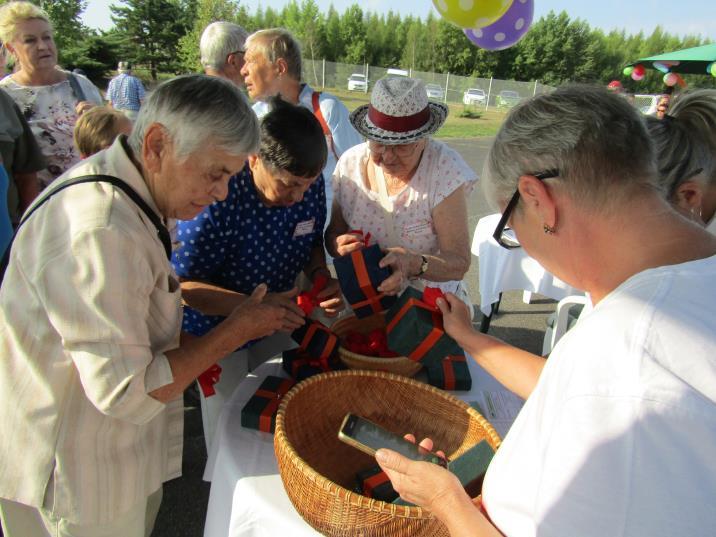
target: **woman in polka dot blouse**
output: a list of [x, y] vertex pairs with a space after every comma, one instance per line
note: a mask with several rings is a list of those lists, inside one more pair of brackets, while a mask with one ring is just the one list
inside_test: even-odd
[[[326, 161], [327, 149], [321, 126], [309, 110], [275, 98], [271, 101], [272, 109], [261, 121], [261, 138], [259, 154], [250, 155], [244, 169], [231, 179], [227, 198], [208, 207], [193, 220], [178, 222], [177, 237], [182, 245], [174, 251], [172, 262], [182, 282], [182, 290], [185, 303], [183, 329], [199, 337], [209, 331], [250, 294], [257, 285], [265, 282], [269, 291], [264, 301], [285, 307], [284, 333], [272, 337], [276, 343], [261, 357], [264, 361], [274, 352], [279, 352], [291, 345], [286, 334], [304, 323], [304, 314], [295, 302], [297, 277], [302, 271], [310, 281], [321, 271], [331, 278], [326, 263], [322, 234], [326, 216], [324, 181], [321, 173]], [[205, 435], [208, 445], [222, 404], [249, 369], [247, 360], [255, 358], [239, 351], [218, 362], [221, 368], [220, 379], [213, 387], [216, 394], [207, 400], [202, 395]], [[343, 307], [338, 282], [332, 278], [322, 293], [320, 307], [327, 316], [336, 315]]]

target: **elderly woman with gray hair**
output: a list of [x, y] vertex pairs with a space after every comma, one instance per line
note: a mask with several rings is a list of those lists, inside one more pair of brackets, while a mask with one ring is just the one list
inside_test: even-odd
[[161, 498], [162, 482], [181, 474], [183, 416], [181, 394], [196, 377], [226, 354], [249, 340], [272, 333], [282, 325], [283, 309], [261, 303], [266, 287], [261, 285], [221, 323], [203, 337], [179, 339], [182, 316], [180, 287], [169, 262], [172, 247], [165, 224], [172, 218], [192, 218], [211, 203], [226, 197], [229, 178], [243, 167], [247, 154], [257, 149], [259, 132], [256, 118], [238, 89], [225, 80], [195, 74], [160, 84], [141, 111], [130, 139], [120, 135], [113, 145], [73, 168], [30, 208], [15, 238], [0, 294], [0, 422], [0, 513], [6, 537], [51, 535], [136, 537], [150, 534]]
[[661, 185], [668, 198], [676, 208], [686, 216], [703, 225], [712, 233], [716, 235], [716, 90], [701, 89], [683, 93], [674, 99], [669, 113], [661, 119], [647, 116], [647, 126], [655, 144]]
[[[557, 345], [547, 361], [473, 330], [466, 307], [453, 296], [438, 300], [446, 329], [477, 362], [526, 401], [484, 476], [481, 502], [469, 498], [453, 475], [437, 465], [411, 461], [390, 450], [378, 450], [377, 459], [403, 498], [426, 508], [446, 524], [452, 536], [493, 536], [715, 535], [716, 521], [712, 503], [716, 482], [712, 459], [716, 443], [716, 262], [716, 238], [672, 209], [660, 193], [653, 146], [641, 117], [625, 100], [600, 88], [574, 86], [536, 97], [513, 109], [500, 130], [489, 154], [484, 181], [489, 199], [504, 211], [493, 236], [504, 246], [515, 248], [514, 235], [530, 255], [563, 280], [590, 293], [595, 306]], [[433, 450], [432, 442], [426, 438], [420, 445]], [[504, 234], [508, 224], [515, 233]]]

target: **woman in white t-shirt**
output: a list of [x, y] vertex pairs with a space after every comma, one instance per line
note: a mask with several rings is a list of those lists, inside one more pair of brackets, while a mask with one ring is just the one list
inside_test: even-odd
[[[597, 87], [564, 86], [549, 94], [540, 95], [511, 110], [489, 153], [484, 180], [488, 197], [504, 211], [493, 237], [506, 248], [521, 246], [551, 272], [574, 287], [588, 291], [595, 306], [558, 343], [547, 361], [474, 330], [463, 304], [452, 295], [438, 300], [447, 332], [488, 372], [526, 401], [485, 474], [480, 502], [469, 498], [454, 475], [435, 464], [412, 461], [390, 450], [378, 450], [376, 457], [403, 499], [423, 506], [443, 522], [454, 536], [564, 537], [716, 535], [716, 513], [712, 506], [716, 482], [713, 459], [716, 447], [716, 241], [702, 226], [676, 212], [660, 192], [654, 148], [641, 117], [625, 100]], [[427, 449], [441, 449], [426, 438], [420, 444]]]
[[333, 175], [334, 198], [331, 221], [326, 231], [326, 247], [333, 256], [345, 255], [363, 246], [363, 237], [369, 233], [372, 239], [388, 252], [381, 262], [381, 266], [390, 266], [394, 274], [383, 282], [379, 290], [388, 294], [397, 294], [410, 278], [414, 284], [436, 286], [458, 295], [469, 304], [466, 286], [462, 280], [470, 262], [466, 199], [478, 178], [456, 151], [428, 137], [442, 126], [448, 113], [446, 105], [429, 101], [422, 81], [401, 77], [379, 79], [372, 92], [370, 105], [359, 106], [351, 115], [351, 123], [368, 141], [350, 149], [341, 156]]
[[48, 168], [37, 173], [41, 190], [81, 159], [73, 143], [73, 131], [76, 120], [82, 112], [93, 106], [102, 104], [102, 99], [98, 89], [85, 77], [68, 73], [57, 68], [57, 50], [53, 37], [53, 30], [46, 12], [28, 1], [12, 1], [0, 7], [0, 37], [9, 52], [14, 56], [19, 69], [0, 81], [0, 85], [14, 100], [26, 118], [48, 163]]

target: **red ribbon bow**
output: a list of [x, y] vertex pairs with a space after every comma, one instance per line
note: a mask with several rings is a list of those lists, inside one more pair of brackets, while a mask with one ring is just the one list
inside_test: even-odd
[[213, 387], [220, 379], [220, 376], [222, 369], [218, 364], [215, 364], [205, 371], [197, 378], [204, 397], [209, 397], [215, 395], [215, 391]]
[[365, 233], [361, 230], [350, 230], [349, 233], [352, 234], [358, 235], [362, 237], [362, 241], [365, 247], [369, 246], [369, 244], [371, 237], [371, 232]]
[[437, 311], [439, 309], [436, 302], [438, 298], [444, 297], [444, 292], [440, 288], [434, 287], [425, 287], [422, 298], [423, 302], [428, 306]]
[[383, 357], [395, 357], [400, 356], [388, 348], [386, 332], [380, 329], [376, 329], [366, 334], [353, 331], [348, 333], [343, 344], [344, 347], [352, 352], [366, 356]]
[[323, 273], [319, 273], [314, 276], [313, 285], [310, 291], [306, 292], [301, 292], [297, 297], [297, 304], [304, 312], [306, 316], [310, 316], [313, 310], [320, 305], [320, 300], [318, 299], [318, 295], [326, 286], [329, 280], [327, 276]]

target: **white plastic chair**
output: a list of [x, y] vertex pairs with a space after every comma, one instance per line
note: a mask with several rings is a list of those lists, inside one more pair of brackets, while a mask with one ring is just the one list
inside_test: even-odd
[[571, 295], [560, 300], [553, 315], [553, 324], [549, 323], [544, 337], [542, 355], [546, 356], [551, 353], [556, 344], [566, 332], [569, 328], [570, 320], [570, 311], [573, 306], [578, 305], [583, 305], [582, 310], [578, 313], [577, 319], [592, 309], [592, 304], [589, 296], [579, 295]]

